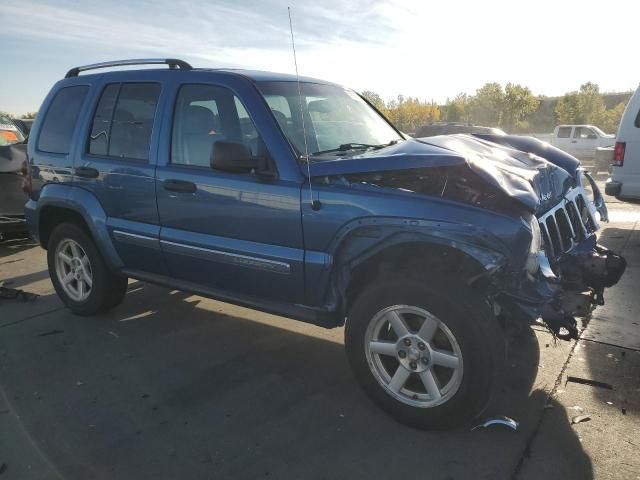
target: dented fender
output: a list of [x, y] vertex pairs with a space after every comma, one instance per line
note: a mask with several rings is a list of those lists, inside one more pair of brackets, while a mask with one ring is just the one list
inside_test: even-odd
[[[369, 218], [361, 219], [344, 226], [332, 242], [331, 249], [333, 256], [332, 268], [330, 274], [328, 295], [332, 303], [344, 306], [346, 302], [346, 294], [354, 270], [366, 262], [392, 248], [413, 245], [423, 245], [426, 258], [430, 247], [439, 246], [449, 248], [461, 254], [477, 267], [475, 277], [493, 274], [507, 265], [513, 252], [502, 240], [489, 231], [474, 225], [437, 221], [391, 218]], [[477, 279], [469, 277], [469, 281]]]

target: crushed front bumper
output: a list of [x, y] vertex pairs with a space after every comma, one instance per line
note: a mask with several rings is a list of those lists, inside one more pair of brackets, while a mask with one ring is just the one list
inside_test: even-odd
[[[496, 299], [505, 314], [531, 323], [541, 318], [558, 337], [565, 339], [577, 338], [578, 332], [575, 317], [586, 317], [594, 306], [604, 304], [604, 289], [616, 285], [627, 267], [625, 259], [597, 243], [597, 232], [600, 228], [599, 221], [608, 221], [607, 209], [601, 194], [592, 178], [583, 172], [576, 187], [568, 192], [558, 204], [537, 217], [543, 236], [543, 251], [539, 252], [540, 269], [535, 276], [530, 275], [518, 282], [512, 282], [502, 290]], [[581, 178], [586, 178], [594, 195], [589, 195]]]
[[541, 257], [541, 270], [534, 276], [529, 275], [514, 288], [504, 288], [495, 298], [501, 310], [508, 318], [532, 324], [541, 318], [559, 338], [566, 339], [577, 338], [578, 334], [577, 323], [574, 317], [586, 317], [594, 306], [604, 305], [604, 289], [615, 285], [620, 279], [626, 268], [626, 262], [624, 258], [599, 245], [595, 245], [588, 254], [568, 256], [561, 265], [551, 266], [542, 252]]

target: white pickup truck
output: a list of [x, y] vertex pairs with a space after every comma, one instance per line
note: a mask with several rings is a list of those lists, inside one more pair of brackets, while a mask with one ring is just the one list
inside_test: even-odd
[[547, 141], [558, 148], [580, 159], [594, 159], [596, 153], [596, 149], [600, 147], [612, 147], [615, 143], [615, 135], [607, 134], [594, 125], [558, 125], [550, 136], [536, 135], [542, 140]]

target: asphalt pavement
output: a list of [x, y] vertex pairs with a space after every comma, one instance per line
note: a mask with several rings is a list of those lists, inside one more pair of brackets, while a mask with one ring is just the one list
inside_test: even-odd
[[472, 478], [501, 479], [640, 478], [640, 311], [636, 285], [640, 275], [640, 206], [608, 199], [612, 222], [603, 226], [600, 242], [623, 253], [629, 266], [620, 284], [608, 290], [606, 305], [595, 310], [579, 341], [558, 343], [541, 325], [522, 331], [510, 341], [506, 377], [486, 416], [506, 415], [520, 422], [516, 432], [500, 426], [472, 431], [423, 432], [400, 425], [376, 408], [357, 386], [343, 354], [343, 329], [328, 330], [132, 280], [124, 303], [108, 314], [82, 318], [68, 313], [56, 296], [48, 277], [44, 251], [28, 240], [11, 241], [0, 246], [0, 278], [7, 286], [38, 294], [36, 301], [0, 300], [0, 479], [249, 479], [424, 478], [445, 480]]

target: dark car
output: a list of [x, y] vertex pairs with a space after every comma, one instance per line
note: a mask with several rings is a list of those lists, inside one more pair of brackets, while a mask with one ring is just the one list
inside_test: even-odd
[[506, 135], [506, 133], [499, 128], [479, 126], [461, 123], [447, 123], [443, 122], [426, 125], [418, 129], [414, 136], [416, 138], [430, 137], [440, 135], [463, 134], [481, 134]]
[[[595, 185], [576, 159], [534, 140], [521, 137], [453, 135], [416, 140], [403, 135], [354, 91], [320, 80], [257, 71], [196, 69], [179, 59], [114, 62], [74, 68], [51, 89], [35, 122], [28, 147], [31, 164], [26, 212], [31, 232], [47, 250], [49, 273], [58, 295], [73, 313], [87, 315], [111, 309], [124, 300], [128, 276], [330, 328], [345, 326], [345, 348], [355, 376], [374, 401], [400, 421], [419, 428], [444, 428], [467, 422], [483, 410], [498, 387], [498, 373], [504, 358], [503, 324], [534, 324], [540, 316], [561, 338], [576, 337], [575, 315], [589, 311], [592, 303], [602, 303], [603, 289], [616, 283], [624, 271], [624, 259], [597, 245], [598, 220], [606, 220], [606, 208]], [[137, 63], [167, 64], [171, 67], [78, 75], [85, 71]], [[44, 171], [72, 172], [53, 181]]]
[[27, 201], [27, 197], [23, 189], [27, 166], [25, 137], [10, 118], [0, 115], [0, 240], [10, 234], [26, 232], [27, 226], [24, 217], [24, 205]]
[[25, 137], [28, 137], [34, 120], [32, 119], [13, 119], [14, 124], [19, 128]]
[[14, 119], [8, 117], [4, 115], [0, 115], [0, 146], [5, 146], [25, 142], [26, 136], [22, 131], [15, 123]]

